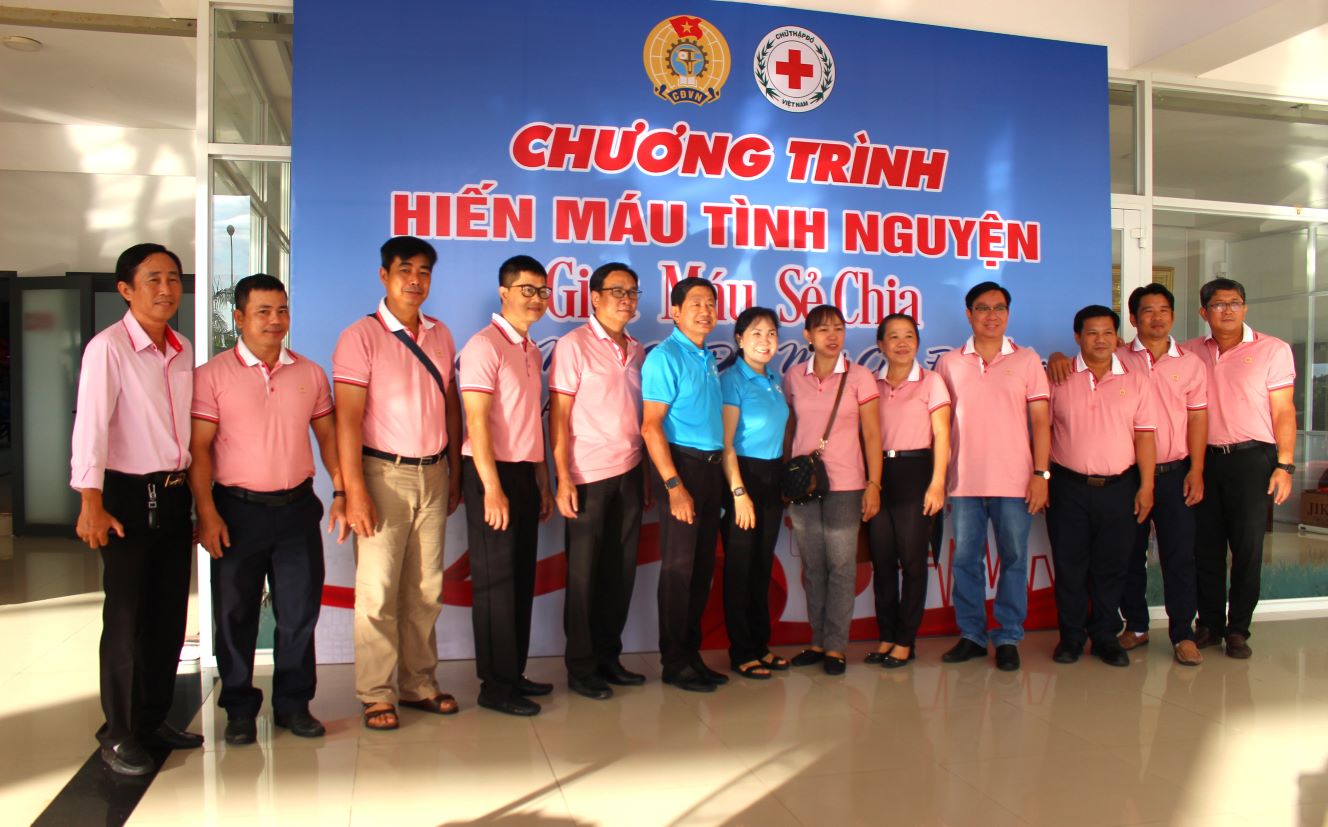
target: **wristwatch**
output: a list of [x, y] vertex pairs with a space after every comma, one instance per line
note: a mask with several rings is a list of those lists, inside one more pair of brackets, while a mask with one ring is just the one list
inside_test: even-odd
[[733, 489], [732, 493], [735, 498], [740, 497], [748, 495], [745, 487], [740, 486]]
[[343, 490], [333, 490], [332, 495], [333, 498], [342, 497], [342, 498], [346, 497], [346, 492]]
[[679, 476], [675, 475], [664, 482], [665, 490], [673, 490], [682, 484]]
[[1040, 477], [1045, 480], [1049, 480], [1051, 477], [1050, 471], [1046, 470], [1039, 470], [1035, 469], [1032, 474], [1035, 476]]
[[1290, 474], [1294, 474], [1296, 466], [1290, 463], [1277, 463], [1276, 468], [1284, 471]]

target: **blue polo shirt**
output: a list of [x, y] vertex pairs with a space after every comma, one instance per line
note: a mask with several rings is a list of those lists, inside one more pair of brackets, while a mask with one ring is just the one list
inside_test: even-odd
[[789, 414], [789, 408], [783, 394], [778, 377], [770, 369], [759, 375], [740, 356], [735, 363], [720, 376], [723, 405], [738, 408], [740, 414], [733, 444], [737, 455], [750, 458], [768, 460], [782, 458], [785, 429]]
[[704, 451], [719, 451], [723, 446], [720, 381], [714, 356], [708, 349], [696, 346], [676, 328], [673, 333], [648, 353], [641, 371], [642, 395], [645, 401], [662, 403], [671, 406], [662, 423], [667, 442]]

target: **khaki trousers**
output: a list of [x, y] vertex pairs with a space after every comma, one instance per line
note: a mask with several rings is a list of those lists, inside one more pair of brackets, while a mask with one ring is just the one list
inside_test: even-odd
[[422, 466], [399, 465], [373, 457], [363, 457], [363, 475], [378, 520], [373, 537], [355, 539], [356, 571], [354, 630], [356, 693], [362, 703], [391, 703], [432, 698], [439, 693], [435, 672], [438, 662], [435, 627], [441, 608], [443, 558], [449, 481], [445, 463]]

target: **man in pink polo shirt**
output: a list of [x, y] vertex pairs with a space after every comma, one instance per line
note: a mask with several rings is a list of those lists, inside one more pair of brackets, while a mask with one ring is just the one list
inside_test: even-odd
[[79, 538], [101, 553], [105, 596], [100, 653], [100, 693], [105, 722], [97, 732], [101, 759], [117, 774], [139, 776], [152, 772], [155, 765], [144, 744], [191, 749], [203, 745], [202, 736], [180, 731], [165, 720], [173, 701], [176, 670], [184, 637], [191, 566], [192, 503], [184, 472], [189, 464], [189, 402], [192, 392], [193, 360], [191, 344], [168, 326], [182, 295], [180, 260], [160, 244], [138, 244], [122, 252], [116, 264], [116, 287], [129, 306], [124, 318], [94, 336], [83, 352], [72, 441], [71, 486], [81, 494], [82, 505], [76, 528]]
[[644, 349], [625, 329], [636, 313], [640, 293], [637, 274], [624, 263], [610, 262], [593, 271], [589, 283], [593, 314], [588, 324], [561, 336], [555, 348], [550, 369], [550, 433], [557, 476], [556, 504], [565, 521], [567, 572], [564, 618], [569, 689], [598, 701], [612, 696], [611, 685], [639, 685], [645, 676], [625, 670], [619, 659], [635, 577], [638, 542], [644, 500], [641, 377]]
[[288, 299], [281, 281], [265, 273], [242, 278], [234, 287], [234, 319], [241, 341], [196, 370], [193, 396], [190, 483], [195, 496], [199, 541], [211, 555], [213, 610], [222, 690], [219, 703], [227, 712], [226, 743], [236, 745], [254, 743], [262, 692], [253, 686], [253, 664], [264, 581], [269, 582], [276, 625], [272, 706], [275, 724], [301, 737], [320, 737], [325, 728], [307, 709], [316, 689], [314, 638], [324, 579], [323, 549], [319, 526], [323, 506], [313, 492], [313, 460], [308, 432], [312, 428], [334, 488], [328, 530], [339, 527], [338, 543], [345, 539], [344, 499], [336, 449], [335, 419], [330, 388], [322, 367], [283, 347], [290, 324]]
[[382, 246], [379, 276], [386, 292], [376, 312], [343, 330], [333, 355], [333, 380], [337, 411], [337, 449], [346, 496], [346, 519], [355, 535], [356, 569], [354, 636], [356, 659], [356, 692], [363, 706], [364, 725], [372, 729], [398, 728], [397, 704], [436, 714], [456, 713], [456, 700], [438, 688], [435, 624], [440, 613], [446, 520], [460, 502], [461, 407], [453, 375], [454, 342], [446, 325], [420, 311], [429, 294], [436, 253], [429, 243], [407, 235], [390, 239]]
[[[1222, 278], [1208, 282], [1200, 289], [1200, 316], [1208, 323], [1209, 334], [1186, 343], [1185, 349], [1195, 352], [1207, 367], [1209, 395], [1208, 447], [1204, 475], [1205, 496], [1199, 507], [1196, 552], [1198, 592], [1197, 646], [1224, 645], [1227, 656], [1243, 659], [1252, 655], [1247, 642], [1253, 613], [1258, 600], [1264, 541], [1270, 500], [1278, 505], [1286, 501], [1291, 491], [1297, 425], [1294, 398], [1295, 367], [1291, 348], [1278, 338], [1255, 332], [1246, 323], [1245, 289], [1238, 281]], [[1228, 548], [1231, 554], [1229, 608], [1226, 564]]]
[[529, 328], [544, 315], [550, 294], [545, 267], [530, 256], [520, 255], [507, 259], [498, 270], [500, 312], [465, 344], [460, 357], [460, 384], [467, 422], [462, 475], [465, 498], [472, 586], [476, 665], [481, 684], [478, 705], [511, 715], [536, 715], [541, 707], [528, 697], [551, 693], [551, 684], [532, 681], [523, 676], [528, 654], [537, 554], [538, 524], [552, 514], [541, 414], [542, 358], [537, 344], [529, 338]]
[[1092, 641], [1093, 651], [1107, 665], [1128, 667], [1130, 659], [1115, 637], [1119, 629], [1118, 610], [1128, 556], [1138, 525], [1146, 520], [1153, 503], [1155, 410], [1148, 376], [1141, 371], [1128, 369], [1117, 355], [1119, 316], [1109, 308], [1091, 304], [1074, 315], [1074, 332], [1080, 351], [1074, 362], [1074, 374], [1051, 390], [1051, 473], [1047, 525], [1055, 569], [1055, 590], [1061, 638], [1052, 656], [1058, 664], [1078, 661], [1086, 639]]
[[1020, 669], [1018, 644], [1023, 638], [1027, 604], [1027, 541], [1033, 515], [1046, 506], [1050, 440], [1048, 402], [1050, 391], [1040, 359], [1033, 349], [1020, 347], [1005, 335], [1010, 313], [1010, 293], [998, 284], [983, 281], [966, 293], [967, 316], [974, 333], [962, 349], [946, 352], [937, 363], [936, 371], [945, 381], [953, 401], [952, 460], [947, 482], [955, 535], [952, 594], [962, 639], [941, 657], [949, 664], [987, 656], [988, 631], [985, 604], [986, 565], [985, 556], [988, 521], [994, 526], [1001, 568], [993, 610], [998, 627], [989, 636], [996, 645], [996, 666], [1005, 672]]

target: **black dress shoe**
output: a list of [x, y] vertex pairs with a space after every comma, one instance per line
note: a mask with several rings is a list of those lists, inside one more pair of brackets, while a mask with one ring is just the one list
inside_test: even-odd
[[961, 638], [953, 647], [942, 655], [942, 661], [946, 663], [959, 663], [980, 657], [985, 658], [987, 654], [987, 647], [976, 643], [966, 638]]
[[302, 709], [285, 715], [278, 713], [274, 715], [274, 722], [276, 726], [288, 729], [293, 735], [304, 738], [313, 738], [322, 737], [325, 733], [325, 727], [319, 720], [313, 717], [307, 709]]
[[1100, 660], [1108, 665], [1116, 667], [1127, 667], [1130, 663], [1129, 657], [1125, 650], [1113, 638], [1110, 642], [1094, 643], [1091, 650]]
[[809, 649], [804, 649], [790, 660], [792, 666], [798, 667], [814, 665], [824, 660], [825, 656], [824, 651]]
[[246, 745], [256, 743], [256, 723], [255, 718], [229, 717], [224, 733], [224, 742], [229, 745]]
[[699, 659], [692, 664], [692, 668], [701, 676], [717, 686], [727, 684], [729, 680], [728, 676], [709, 668], [704, 662]]
[[834, 676], [843, 675], [846, 670], [846, 658], [839, 656], [833, 656], [827, 655], [823, 660], [823, 669], [825, 674]]
[[612, 697], [613, 692], [606, 680], [596, 675], [592, 675], [585, 678], [578, 678], [568, 675], [568, 688], [575, 693], [594, 700], [605, 700]]
[[689, 667], [673, 675], [664, 674], [663, 683], [675, 686], [686, 691], [707, 693], [714, 692], [716, 688], [716, 684]]
[[541, 696], [550, 694], [553, 690], [553, 685], [549, 683], [538, 682], [530, 680], [522, 675], [517, 687], [519, 693], [524, 696]]
[[1052, 657], [1053, 661], [1060, 664], [1072, 664], [1078, 661], [1082, 652], [1082, 643], [1072, 644], [1061, 640], [1054, 649]]
[[1003, 644], [997, 646], [995, 652], [995, 662], [998, 670], [1010, 672], [1019, 670], [1020, 666], [1020, 658], [1017, 646], [1013, 644]]
[[632, 672], [623, 667], [619, 661], [606, 665], [601, 665], [598, 670], [599, 675], [609, 684], [623, 686], [635, 686], [644, 684], [646, 679], [644, 675]]
[[534, 716], [542, 710], [539, 704], [524, 697], [519, 696], [508, 698], [496, 698], [480, 693], [477, 702], [479, 706], [502, 713], [517, 716]]
[[128, 776], [141, 776], [151, 773], [155, 768], [153, 761], [143, 748], [134, 739], [127, 739], [114, 746], [103, 746], [100, 750], [100, 757], [112, 771], [118, 774]]
[[193, 749], [201, 747], [204, 743], [204, 736], [180, 730], [167, 722], [163, 722], [148, 736], [150, 740], [174, 749]]

